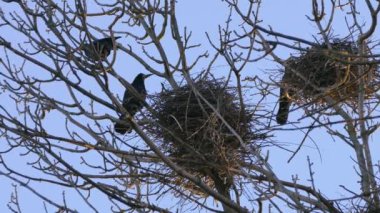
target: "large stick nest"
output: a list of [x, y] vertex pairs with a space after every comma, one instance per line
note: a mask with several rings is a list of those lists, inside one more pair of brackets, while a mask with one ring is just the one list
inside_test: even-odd
[[[230, 168], [237, 168], [237, 162], [242, 160], [244, 152], [238, 139], [225, 124], [228, 123], [242, 139], [244, 144], [252, 143], [261, 138], [266, 137], [254, 133], [252, 129], [254, 119], [253, 114], [249, 109], [242, 109], [238, 101], [237, 89], [226, 88], [225, 82], [218, 80], [201, 80], [194, 83], [193, 87], [213, 106], [211, 108], [201, 97], [195, 94], [193, 89], [188, 84], [177, 89], [164, 91], [157, 95], [153, 99], [153, 106], [156, 112], [155, 117], [159, 125], [154, 124], [149, 126], [148, 131], [156, 137], [161, 142], [161, 149], [179, 165], [194, 175], [204, 180], [209, 186], [214, 187], [216, 181], [223, 180], [227, 188], [232, 184], [233, 176], [230, 171]], [[172, 181], [177, 185], [189, 189], [198, 194], [200, 193], [196, 186], [179, 177]]]
[[[353, 101], [359, 95], [359, 80], [363, 79], [365, 83], [365, 94], [367, 98], [372, 94], [378, 90], [378, 85], [379, 78], [376, 65], [358, 65], [351, 62], [357, 62], [361, 59], [352, 57], [358, 54], [358, 47], [352, 42], [337, 40], [331, 43], [331, 51], [326, 44], [315, 46], [302, 53], [299, 57], [290, 57], [286, 62], [285, 72], [281, 82], [281, 87], [287, 89], [291, 95], [293, 100], [300, 103], [309, 103], [312, 101], [315, 103], [325, 103], [324, 97], [329, 96], [338, 102], [343, 101]], [[368, 59], [364, 59], [364, 62], [368, 62]], [[358, 71], [362, 66], [362, 72]]]

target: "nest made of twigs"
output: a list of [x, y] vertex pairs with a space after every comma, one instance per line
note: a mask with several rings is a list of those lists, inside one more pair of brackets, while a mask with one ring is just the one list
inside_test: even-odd
[[[281, 82], [281, 87], [292, 91], [292, 100], [303, 103], [309, 103], [312, 101], [316, 103], [324, 103], [327, 95], [337, 101], [351, 101], [359, 95], [359, 80], [363, 79], [365, 83], [365, 96], [369, 97], [378, 90], [378, 81], [379, 77], [377, 73], [377, 66], [373, 65], [360, 65], [352, 64], [352, 62], [357, 62], [359, 58], [352, 57], [358, 53], [358, 49], [354, 42], [335, 40], [331, 43], [331, 51], [325, 43], [311, 48], [297, 57], [290, 57], [285, 63], [285, 72]], [[359, 70], [359, 66], [363, 67], [361, 74]]]
[[[236, 163], [242, 159], [241, 144], [237, 138], [230, 130], [225, 123], [229, 124], [243, 140], [245, 144], [253, 142], [259, 137], [252, 130], [253, 113], [247, 109], [241, 110], [236, 89], [226, 88], [226, 83], [220, 80], [199, 80], [192, 85], [212, 106], [211, 107], [199, 96], [194, 91], [188, 84], [177, 89], [163, 91], [153, 98], [153, 106], [156, 112], [155, 118], [160, 125], [149, 125], [149, 132], [155, 136], [161, 143], [161, 149], [179, 165], [187, 171], [204, 180], [209, 186], [214, 187], [216, 181], [223, 180], [227, 188], [232, 182], [233, 175], [230, 172], [230, 168], [238, 167]], [[179, 177], [172, 181], [177, 185], [191, 190], [197, 194], [202, 194], [196, 186], [182, 178]]]

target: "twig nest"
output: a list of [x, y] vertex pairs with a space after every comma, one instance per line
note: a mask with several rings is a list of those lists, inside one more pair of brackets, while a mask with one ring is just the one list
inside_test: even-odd
[[[253, 113], [247, 109], [242, 109], [238, 101], [238, 95], [236, 89], [226, 88], [226, 82], [219, 80], [201, 80], [194, 83], [193, 88], [199, 92], [200, 96], [188, 85], [183, 86], [175, 90], [170, 90], [164, 91], [157, 95], [153, 99], [153, 105], [157, 113], [154, 117], [159, 125], [153, 124], [148, 127], [148, 131], [160, 141], [162, 150], [178, 164], [194, 175], [204, 180], [209, 185], [213, 187], [216, 181], [222, 180], [227, 188], [232, 184], [233, 178], [229, 168], [237, 168], [237, 163], [242, 157], [241, 144], [237, 138], [230, 130], [226, 123], [230, 125], [242, 139], [244, 144], [248, 144], [253, 142], [259, 137], [252, 130]], [[172, 181], [183, 187], [194, 191], [198, 191], [195, 186], [183, 179], [179, 178]], [[204, 101], [201, 96], [205, 98], [209, 104]]]
[[[373, 65], [356, 65], [352, 62], [359, 62], [359, 58], [353, 56], [358, 54], [358, 49], [354, 43], [340, 40], [335, 40], [331, 43], [331, 49], [329, 50], [327, 44], [322, 44], [311, 48], [297, 57], [290, 57], [286, 62], [285, 72], [281, 82], [281, 87], [290, 91], [293, 100], [297, 102], [306, 103], [313, 101], [316, 103], [324, 103], [324, 98], [327, 94], [336, 101], [352, 101], [358, 96], [359, 90], [359, 80], [364, 78], [365, 86], [365, 90], [366, 98], [378, 90], [378, 81], [377, 66]], [[364, 58], [364, 62], [369, 60]], [[360, 68], [363, 71], [360, 73]]]

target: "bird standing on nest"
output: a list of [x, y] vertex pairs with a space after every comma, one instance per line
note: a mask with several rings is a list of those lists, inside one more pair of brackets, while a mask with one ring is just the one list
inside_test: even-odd
[[99, 60], [104, 60], [109, 56], [115, 45], [115, 41], [122, 37], [117, 36], [113, 39], [112, 37], [108, 37], [101, 39], [96, 40], [89, 44], [84, 44], [83, 47], [84, 52], [86, 56], [96, 61]]
[[[141, 73], [136, 76], [131, 85], [133, 86], [133, 87], [137, 92], [140, 97], [138, 97], [131, 92], [127, 88], [124, 94], [123, 101], [123, 106], [127, 111], [130, 115], [132, 117], [140, 110], [143, 108], [143, 102], [146, 98], [147, 94], [145, 86], [144, 80], [152, 75], [153, 74], [149, 74], [145, 75]], [[125, 123], [126, 115], [127, 114], [122, 114], [119, 119], [125, 121], [123, 122], [116, 122], [114, 127], [116, 132], [121, 134], [125, 134], [126, 132], [130, 133], [132, 129], [131, 125], [127, 123]]]

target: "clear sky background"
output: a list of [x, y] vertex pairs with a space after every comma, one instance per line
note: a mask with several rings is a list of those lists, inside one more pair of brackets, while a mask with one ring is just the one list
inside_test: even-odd
[[[349, 195], [338, 185], [342, 185], [355, 191], [359, 189], [358, 178], [354, 169], [354, 152], [345, 144], [339, 140], [331, 138], [324, 129], [317, 129], [312, 132], [310, 137], [314, 140], [307, 139], [301, 150], [290, 163], [286, 163], [292, 154], [282, 149], [271, 147], [269, 161], [280, 178], [291, 181], [291, 177], [297, 175], [301, 182], [309, 186], [308, 177], [307, 155], [312, 160], [315, 174], [316, 186], [329, 198], [339, 198], [343, 195]], [[206, 39], [205, 31], [209, 33], [214, 40], [218, 41], [218, 25], [224, 25], [228, 12], [226, 4], [217, 0], [179, 0], [177, 7], [177, 17], [180, 26], [192, 31], [192, 43], [199, 43], [203, 45], [194, 51], [194, 56], [206, 50], [213, 51]], [[313, 41], [313, 35], [320, 39], [317, 34], [318, 30], [314, 24], [307, 19], [306, 15], [311, 16], [311, 1], [299, 0], [265, 0], [262, 4], [261, 14], [262, 26], [266, 27], [271, 26], [275, 31]], [[140, 72], [146, 73], [141, 65], [121, 53], [117, 58], [114, 66], [129, 83]], [[22, 187], [18, 186], [18, 193], [22, 209], [26, 212], [40, 212], [44, 209], [42, 202], [35, 196]], [[305, 134], [300, 131], [289, 131], [285, 130], [275, 132], [275, 141], [279, 144], [284, 145], [293, 150], [298, 146]], [[243, 73], [243, 76], [257, 76], [264, 77], [269, 74], [268, 70], [279, 69], [279, 65], [275, 63], [268, 58], [248, 66]], [[7, 205], [10, 199], [10, 195], [13, 189], [12, 184], [17, 184], [0, 175], [0, 212], [9, 212]], [[26, 163], [34, 160], [15, 152], [2, 156], [7, 163], [19, 171], [32, 171]], [[333, 26], [335, 35], [344, 36], [348, 34], [343, 15], [348, 11], [337, 11]], [[62, 191], [59, 187], [42, 184], [37, 187], [45, 196], [52, 197], [57, 201], [62, 200]], [[147, 81], [147, 92], [152, 94], [161, 90], [161, 79], [155, 77]], [[48, 114], [51, 123], [50, 127], [53, 132], [64, 126], [57, 122], [57, 113], [52, 112]], [[1, 35], [8, 38], [12, 38], [14, 44], [21, 42], [23, 38], [13, 31], [1, 31]], [[219, 60], [214, 66], [215, 72], [222, 76], [228, 69], [226, 62]], [[8, 4], [0, 1], [0, 8], [5, 13], [18, 10], [18, 5], [13, 3]], [[116, 82], [111, 85], [111, 90], [116, 92], [121, 98], [125, 90], [121, 84]], [[279, 48], [276, 53], [285, 59], [296, 51], [283, 48]], [[67, 202], [75, 208], [80, 211], [81, 207], [76, 201], [79, 195], [68, 196]], [[101, 204], [102, 196], [93, 196], [99, 199], [95, 204], [96, 208], [101, 212], [109, 212], [108, 207]], [[304, 115], [302, 109], [291, 113], [289, 119], [295, 122]], [[266, 99], [268, 109], [276, 107], [277, 97], [273, 96]], [[378, 150], [380, 147], [377, 133], [371, 140], [372, 149]], [[10, 99], [0, 95], [2, 99], [1, 105], [12, 108], [13, 104]], [[361, 20], [369, 20], [367, 11], [363, 9], [360, 14]], [[378, 162], [380, 158], [379, 153], [373, 152], [373, 162]], [[124, 45], [134, 40], [121, 38], [118, 42]], [[7, 147], [6, 142], [0, 138], [0, 151]], [[56, 92], [58, 85], [51, 85], [51, 92]], [[170, 200], [163, 200], [161, 204], [170, 206]], [[73, 156], [71, 160], [75, 162], [80, 162], [78, 156]], [[378, 30], [374, 36], [378, 39], [380, 33]], [[203, 69], [202, 62], [199, 66], [199, 70]], [[18, 64], [22, 61], [13, 61], [14, 64]], [[237, 20], [236, 15], [231, 18]], [[0, 50], [0, 54], [4, 54], [3, 50]], [[174, 50], [172, 54], [178, 54]]]

